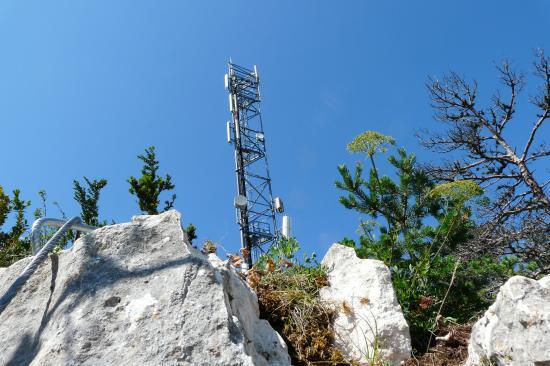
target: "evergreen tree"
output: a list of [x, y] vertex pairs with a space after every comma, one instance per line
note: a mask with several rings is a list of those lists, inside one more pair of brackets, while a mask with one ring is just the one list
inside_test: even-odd
[[193, 240], [197, 238], [196, 230], [196, 226], [191, 223], [189, 223], [189, 224], [185, 230], [187, 234], [187, 238], [192, 245], [193, 241]]
[[0, 186], [0, 229], [5, 222], [8, 216], [11, 212], [15, 213], [15, 223], [8, 232], [0, 231], [0, 267], [5, 267], [31, 254], [31, 244], [29, 238], [22, 238], [22, 236], [28, 228], [28, 223], [25, 217], [25, 211], [30, 205], [30, 201], [25, 201], [20, 198], [20, 190], [16, 189], [13, 192], [13, 199], [4, 193], [2, 186]]
[[[154, 145], [145, 150], [145, 155], [138, 155], [138, 159], [142, 160], [144, 165], [141, 171], [142, 175], [139, 179], [132, 176], [127, 180], [130, 185], [129, 192], [137, 197], [139, 205], [141, 211], [151, 215], [158, 214], [159, 196], [163, 191], [169, 191], [174, 189], [175, 185], [171, 181], [171, 177], [167, 174], [164, 178], [156, 175], [159, 167], [159, 163], [156, 159]], [[170, 200], [165, 201], [164, 212], [172, 208], [177, 194], [173, 194]]]
[[100, 191], [107, 185], [107, 180], [103, 179], [90, 181], [87, 177], [83, 177], [88, 187], [84, 187], [76, 180], [73, 181], [74, 187], [74, 198], [79, 204], [81, 208], [81, 217], [84, 223], [93, 226], [101, 226], [98, 217], [98, 203], [100, 195]]

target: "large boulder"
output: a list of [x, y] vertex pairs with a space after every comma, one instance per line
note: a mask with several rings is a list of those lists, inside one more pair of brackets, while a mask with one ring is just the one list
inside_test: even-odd
[[486, 365], [513, 366], [550, 366], [550, 274], [539, 281], [520, 276], [512, 277], [501, 287], [494, 304], [490, 306], [484, 315], [473, 327], [468, 351], [469, 355], [465, 365], [471, 366]]
[[322, 264], [327, 267], [330, 286], [320, 290], [320, 297], [324, 300], [333, 304], [338, 311], [334, 324], [336, 335], [335, 344], [346, 357], [365, 363], [377, 356], [393, 365], [398, 365], [409, 358], [411, 353], [411, 344], [408, 325], [404, 318], [401, 308], [397, 301], [392, 284], [390, 270], [381, 261], [369, 259], [361, 259], [357, 257], [354, 249], [338, 244], [333, 244], [323, 259]]
[[[0, 365], [242, 365], [291, 365], [284, 340], [265, 321], [260, 319], [256, 296], [229, 265], [213, 256], [209, 259], [188, 244], [180, 223], [180, 215], [175, 210], [155, 216], [140, 216], [133, 218], [132, 222], [100, 228], [76, 241], [73, 248], [50, 257], [34, 274], [0, 315]], [[4, 292], [29, 261], [27, 258], [0, 272], [0, 294]]]

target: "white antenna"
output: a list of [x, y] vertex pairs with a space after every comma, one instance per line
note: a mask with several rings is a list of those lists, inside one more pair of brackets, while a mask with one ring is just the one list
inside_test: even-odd
[[281, 233], [283, 237], [287, 239], [291, 237], [291, 222], [290, 217], [285, 215], [282, 219], [282, 229]]
[[284, 205], [282, 199], [279, 197], [275, 197], [274, 200], [274, 205], [275, 211], [277, 211], [279, 213], [283, 213], [284, 211]]
[[227, 137], [227, 142], [230, 143], [231, 143], [231, 130], [230, 121], [227, 121], [226, 125]]

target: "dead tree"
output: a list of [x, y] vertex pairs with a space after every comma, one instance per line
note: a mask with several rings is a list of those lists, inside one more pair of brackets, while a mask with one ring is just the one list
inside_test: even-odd
[[[532, 100], [538, 111], [533, 121], [511, 121], [515, 118], [518, 96], [524, 85], [524, 76], [513, 69], [507, 61], [497, 68], [503, 85], [508, 92], [505, 98], [497, 90], [488, 106], [480, 106], [478, 99], [478, 86], [476, 82], [470, 82], [456, 73], [451, 73], [440, 80], [431, 79], [428, 88], [436, 118], [448, 126], [442, 134], [420, 132], [421, 142], [431, 150], [457, 156], [458, 160], [448, 161], [441, 165], [426, 165], [426, 169], [432, 177], [442, 181], [464, 179], [473, 180], [494, 194], [493, 198], [483, 211], [483, 218], [476, 240], [467, 250], [471, 254], [482, 252], [491, 252], [495, 255], [516, 254], [524, 261], [535, 260], [539, 265], [539, 270], [546, 271], [550, 268], [550, 219], [550, 199], [547, 192], [548, 181], [541, 181], [542, 174], [535, 175], [535, 167], [547, 170], [550, 151], [542, 140], [542, 127], [550, 117], [550, 58], [545, 57], [543, 50], [536, 53], [535, 73], [541, 80], [540, 90]], [[514, 143], [505, 132], [510, 123], [521, 123], [528, 132], [522, 145]]]

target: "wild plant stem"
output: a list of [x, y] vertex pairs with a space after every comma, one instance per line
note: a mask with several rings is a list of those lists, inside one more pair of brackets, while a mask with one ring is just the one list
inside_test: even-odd
[[[377, 184], [377, 189], [381, 194], [381, 186], [382, 188], [380, 181], [377, 168], [374, 161], [373, 154], [368, 154], [369, 157], [371, 162]], [[389, 219], [392, 218], [392, 217], [390, 212], [385, 212], [384, 215], [386, 219], [388, 226], [388, 230], [391, 234], [393, 228], [392, 221], [394, 221]], [[390, 241], [391, 245], [390, 258], [389, 263], [393, 265], [393, 260], [394, 244], [393, 240]], [[382, 202], [382, 193], [380, 198]], [[394, 240], [397, 241], [397, 238]]]
[[[458, 268], [460, 264], [460, 260], [458, 260], [455, 264], [455, 266], [453, 270], [450, 282], [446, 292], [435, 317], [433, 325], [434, 329], [437, 323], [437, 319], [440, 314], [443, 307], [447, 298], [451, 288], [454, 282], [456, 273]], [[427, 346], [426, 353], [428, 352], [433, 334], [433, 331], [430, 331], [430, 335]]]

